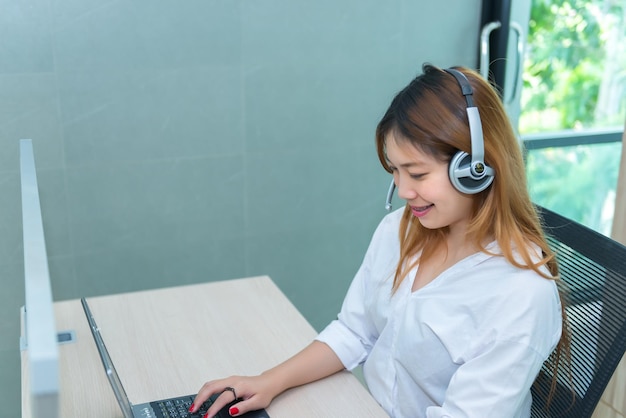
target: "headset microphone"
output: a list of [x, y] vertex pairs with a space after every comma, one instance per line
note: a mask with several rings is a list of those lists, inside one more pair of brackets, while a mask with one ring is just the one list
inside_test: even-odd
[[385, 208], [387, 211], [391, 211], [392, 207], [392, 200], [394, 191], [396, 187], [394, 180], [393, 178], [392, 180], [388, 190]]

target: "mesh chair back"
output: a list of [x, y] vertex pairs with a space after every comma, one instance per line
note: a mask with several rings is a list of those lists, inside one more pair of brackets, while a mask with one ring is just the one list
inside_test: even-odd
[[545, 397], [552, 379], [551, 373], [545, 365], [533, 388], [532, 417], [590, 418], [600, 398], [626, 350], [626, 247], [586, 227], [544, 208], [538, 207], [550, 245], [557, 255], [561, 276], [569, 291], [566, 307], [571, 329], [571, 385], [567, 370], [560, 370], [557, 390], [548, 411], [545, 407]]

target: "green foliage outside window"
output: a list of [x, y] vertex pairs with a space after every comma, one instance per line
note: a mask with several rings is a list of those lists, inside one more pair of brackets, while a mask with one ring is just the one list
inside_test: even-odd
[[527, 156], [527, 170], [532, 200], [565, 216], [608, 236], [611, 231], [615, 193], [621, 149], [621, 143], [591, 145], [541, 149], [530, 151]]
[[[626, 116], [626, 2], [622, 0], [533, 0], [529, 25], [528, 47], [524, 66], [522, 98], [519, 130], [521, 134], [591, 128], [610, 127], [623, 128]], [[542, 149], [529, 152], [527, 159], [528, 179], [532, 200], [608, 235], [610, 231], [621, 147], [621, 143]]]
[[519, 130], [522, 134], [554, 130], [575, 129], [594, 127], [623, 126], [626, 106], [626, 3], [622, 0], [533, 0], [529, 25], [528, 44], [523, 76], [522, 111]]

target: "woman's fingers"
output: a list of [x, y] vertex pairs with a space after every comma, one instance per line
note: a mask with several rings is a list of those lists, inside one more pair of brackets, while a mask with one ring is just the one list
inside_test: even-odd
[[264, 406], [257, 405], [257, 398], [253, 396], [253, 397], [246, 400], [243, 400], [234, 404], [229, 407], [229, 414], [232, 416], [238, 416], [250, 411], [258, 410], [264, 408]]
[[217, 393], [221, 390], [218, 389], [219, 381], [209, 381], [204, 384], [198, 392], [196, 396], [190, 409], [190, 412], [196, 412], [204, 402], [206, 402], [213, 394]]
[[195, 413], [203, 403], [213, 395], [219, 394], [207, 412], [207, 418], [211, 418], [220, 410], [228, 405], [230, 416], [236, 416], [241, 415], [249, 411], [261, 409], [267, 407], [274, 396], [270, 393], [266, 393], [268, 389], [263, 377], [259, 376], [252, 377], [232, 376], [225, 379], [210, 381], [204, 384], [196, 396], [190, 411]]
[[233, 404], [234, 400], [232, 394], [228, 391], [224, 391], [216, 398], [214, 402], [211, 406], [207, 411], [206, 416], [207, 418], [211, 418], [215, 416], [221, 409], [229, 405], [230, 405], [229, 410], [229, 414], [232, 415], [234, 411], [233, 408], [237, 404]]

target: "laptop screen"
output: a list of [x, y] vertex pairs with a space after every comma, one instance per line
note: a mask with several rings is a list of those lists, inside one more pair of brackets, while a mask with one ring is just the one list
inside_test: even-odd
[[123, 387], [122, 383], [110, 357], [105, 345], [99, 329], [92, 314], [85, 298], [81, 298], [81, 302], [84, 310], [94, 339], [102, 361], [106, 374], [116, 398], [125, 418], [133, 418], [132, 406]]

